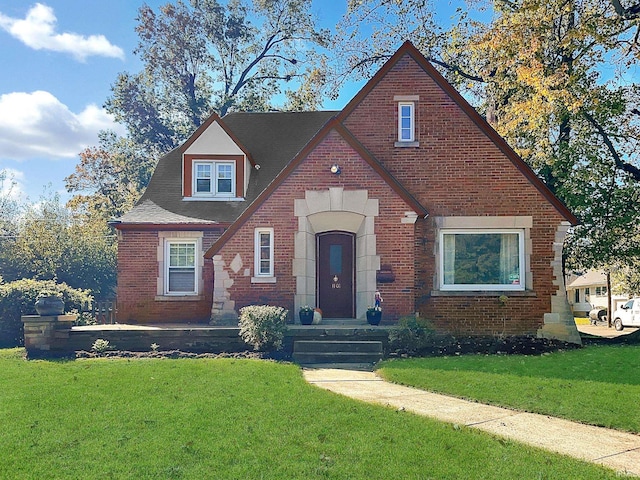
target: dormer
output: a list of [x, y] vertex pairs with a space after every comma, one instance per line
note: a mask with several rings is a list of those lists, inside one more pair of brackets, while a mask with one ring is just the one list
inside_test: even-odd
[[255, 164], [247, 151], [227, 127], [218, 115], [212, 114], [181, 148], [182, 156], [182, 192], [184, 201], [242, 201], [245, 197], [251, 171]]

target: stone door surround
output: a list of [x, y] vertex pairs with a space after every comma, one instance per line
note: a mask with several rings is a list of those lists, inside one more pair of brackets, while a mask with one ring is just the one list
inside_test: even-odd
[[316, 234], [331, 231], [342, 231], [354, 233], [356, 237], [355, 244], [356, 318], [364, 318], [368, 301], [373, 298], [376, 290], [376, 271], [380, 269], [380, 259], [376, 250], [375, 219], [379, 214], [379, 201], [369, 197], [367, 190], [346, 190], [340, 187], [319, 191], [305, 191], [305, 199], [294, 199], [294, 214], [298, 219], [298, 229], [295, 234], [295, 240], [293, 266], [293, 275], [296, 279], [295, 312], [303, 305], [316, 306]]

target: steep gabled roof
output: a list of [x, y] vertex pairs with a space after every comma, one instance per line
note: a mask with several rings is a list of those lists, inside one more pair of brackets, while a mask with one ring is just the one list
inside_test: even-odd
[[362, 101], [377, 85], [402, 57], [409, 55], [468, 116], [479, 128], [503, 153], [555, 208], [563, 217], [573, 225], [579, 224], [578, 219], [535, 173], [493, 128], [435, 68], [429, 62], [410, 41], [406, 41], [395, 53], [365, 85], [339, 114], [337, 118], [343, 123]]
[[217, 114], [214, 112], [206, 121], [202, 123], [198, 129], [179, 147], [180, 153], [184, 154], [193, 143], [214, 123], [218, 123], [224, 131], [233, 141], [238, 147], [248, 158], [252, 166], [256, 165], [249, 150], [245, 147], [243, 143]]
[[[171, 224], [178, 220], [190, 218], [197, 222], [212, 223], [227, 225], [234, 222], [242, 213], [274, 179], [287, 164], [321, 128], [326, 122], [338, 113], [334, 111], [312, 112], [231, 113], [220, 119], [215, 115], [196, 131], [185, 144], [169, 153], [160, 159], [146, 190], [136, 206], [129, 212], [119, 219], [119, 224]], [[242, 149], [250, 155], [254, 165], [259, 165], [259, 169], [252, 169], [248, 188], [244, 201], [184, 201], [182, 194], [182, 153], [215, 119]], [[148, 215], [152, 207], [153, 215]]]
[[332, 130], [336, 131], [383, 179], [421, 218], [428, 215], [427, 211], [378, 161], [335, 117], [325, 125], [277, 176], [274, 180], [224, 233], [211, 247], [205, 254], [205, 258], [212, 258], [222, 246], [243, 224], [301, 163]]
[[[402, 57], [409, 55], [467, 115], [570, 224], [577, 224], [578, 220], [533, 171], [471, 105], [450, 85], [408, 40], [398, 50], [347, 105], [341, 112], [326, 111], [310, 112], [231, 113], [221, 119], [214, 114], [180, 147], [161, 158], [145, 192], [134, 209], [119, 219], [122, 224], [150, 224], [199, 223], [223, 226], [231, 225], [231, 232], [242, 223], [300, 162], [331, 129], [336, 129], [351, 145], [419, 215], [426, 215], [426, 211], [408, 192], [342, 124], [361, 102]], [[244, 201], [184, 201], [182, 195], [182, 157], [184, 152], [213, 122], [217, 122], [247, 156], [254, 167]]]

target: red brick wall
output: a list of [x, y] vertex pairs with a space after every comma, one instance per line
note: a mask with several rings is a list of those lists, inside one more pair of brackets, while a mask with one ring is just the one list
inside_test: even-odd
[[[157, 254], [159, 239], [157, 231], [137, 231], [125, 230], [120, 232], [120, 238], [118, 244], [118, 277], [117, 294], [118, 310], [117, 321], [130, 323], [195, 322], [205, 322], [209, 320], [211, 310], [213, 286], [212, 280], [213, 266], [211, 260], [205, 260], [203, 271], [203, 293], [199, 300], [173, 301], [156, 301], [157, 285], [157, 277], [163, 274], [159, 269]], [[203, 250], [206, 251], [221, 234], [220, 231], [205, 231], [202, 241]]]
[[[558, 212], [449, 96], [410, 57], [404, 56], [366, 97], [343, 123], [361, 141], [429, 212], [429, 217], [416, 225], [415, 258], [417, 308], [422, 316], [431, 319], [440, 330], [474, 334], [533, 334], [543, 324], [543, 314], [551, 311], [550, 295], [555, 292], [551, 262], [554, 258], [552, 247], [556, 228], [563, 218]], [[496, 296], [453, 295], [449, 296], [433, 296], [435, 261], [433, 253], [436, 232], [433, 218], [439, 216], [533, 216], [531, 266], [534, 281], [532, 297], [510, 296], [506, 307], [501, 307]], [[420, 95], [416, 105], [416, 138], [420, 148], [394, 148], [397, 137], [397, 105], [394, 101], [394, 95]]]
[[[414, 311], [414, 225], [400, 223], [405, 211], [411, 210], [397, 194], [334, 130], [326, 137], [258, 209], [244, 225], [228, 240], [220, 251], [234, 284], [230, 290], [232, 300], [236, 301], [236, 309], [252, 304], [271, 304], [285, 307], [293, 314], [296, 280], [293, 274], [294, 242], [299, 220], [294, 215], [294, 199], [304, 199], [306, 190], [326, 191], [331, 187], [341, 187], [345, 190], [368, 190], [370, 198], [379, 199], [379, 216], [375, 218], [375, 231], [377, 239], [377, 253], [381, 258], [381, 264], [392, 264], [396, 282], [378, 285], [384, 299], [385, 317], [394, 318]], [[251, 276], [244, 276], [244, 268], [250, 268], [253, 276], [254, 240], [255, 227], [274, 227], [275, 268], [276, 284], [251, 284]], [[236, 274], [227, 267], [237, 254], [241, 255], [243, 266]], [[342, 170], [341, 175], [332, 175], [329, 170], [333, 163], [338, 163]]]
[[[543, 314], [551, 311], [550, 296], [555, 293], [551, 263], [554, 258], [552, 246], [557, 225], [564, 219], [507, 157], [439, 86], [409, 57], [404, 57], [393, 67], [343, 123], [358, 140], [386, 167], [429, 212], [429, 217], [414, 224], [400, 224], [405, 211], [411, 210], [335, 131], [324, 139], [227, 242], [219, 252], [234, 283], [230, 290], [237, 309], [250, 304], [273, 304], [292, 309], [296, 287], [292, 269], [295, 235], [299, 221], [294, 215], [294, 198], [303, 199], [305, 190], [326, 190], [331, 187], [342, 187], [346, 190], [368, 190], [370, 198], [379, 198], [380, 215], [376, 218], [377, 252], [383, 264], [392, 264], [396, 278], [394, 283], [378, 285], [384, 300], [385, 321], [417, 310], [440, 330], [464, 334], [534, 334], [543, 322]], [[533, 216], [531, 266], [534, 284], [529, 296], [510, 295], [506, 306], [500, 306], [497, 293], [489, 296], [469, 294], [434, 295], [436, 229], [433, 218], [440, 216]], [[119, 254], [119, 299], [120, 321], [201, 320], [208, 318], [211, 305], [212, 264], [205, 264], [205, 298], [200, 302], [155, 302], [157, 268], [156, 249], [158, 242], [157, 233], [123, 231]], [[254, 227], [274, 227], [276, 284], [252, 284]], [[419, 95], [416, 114], [418, 148], [394, 148], [397, 137], [397, 108], [394, 95]], [[239, 253], [243, 264], [236, 274], [228, 267]], [[343, 168], [340, 176], [329, 174], [329, 167], [336, 162]], [[217, 234], [211, 233], [203, 241], [205, 251]]]

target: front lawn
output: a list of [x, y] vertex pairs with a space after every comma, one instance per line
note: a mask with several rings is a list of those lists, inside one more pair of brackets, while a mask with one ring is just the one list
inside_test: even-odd
[[24, 361], [20, 349], [0, 351], [0, 478], [40, 479], [45, 478], [134, 478], [307, 479], [311, 478], [366, 479], [410, 478], [430, 479], [619, 478], [612, 471], [465, 428], [456, 427], [403, 412], [350, 400], [307, 384], [295, 365], [255, 360], [217, 359], [99, 359], [68, 361]]
[[384, 362], [379, 371], [382, 376], [391, 381], [432, 391], [515, 409], [555, 416], [590, 424], [634, 432], [640, 432], [640, 409], [636, 408], [640, 397], [640, 346], [591, 346], [581, 349], [557, 352], [540, 356], [499, 356], [471, 355], [448, 357], [395, 360]]

